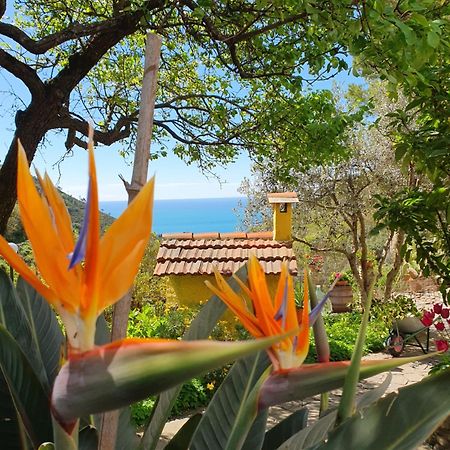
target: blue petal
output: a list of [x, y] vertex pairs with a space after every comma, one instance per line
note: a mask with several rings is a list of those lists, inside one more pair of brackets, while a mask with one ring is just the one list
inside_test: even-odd
[[319, 316], [322, 309], [330, 295], [330, 294], [332, 290], [331, 288], [322, 299], [313, 309], [310, 313], [309, 316], [309, 326], [313, 326]]
[[297, 349], [298, 343], [298, 335], [295, 335], [293, 339], [293, 351], [294, 353]]
[[339, 280], [339, 278], [336, 278], [331, 285], [328, 291], [324, 297], [322, 299], [310, 313], [309, 316], [309, 322], [310, 326], [313, 326], [317, 319], [326, 301], [329, 297], [336, 284]]
[[74, 251], [73, 251], [69, 265], [69, 269], [72, 269], [75, 265], [79, 263], [84, 259], [86, 252], [87, 239], [88, 231], [90, 205], [91, 193], [91, 183], [89, 183], [85, 213], [82, 228], [77, 242]]
[[285, 287], [284, 290], [283, 299], [279, 309], [276, 313], [274, 317], [275, 320], [279, 320], [282, 319], [282, 327], [285, 328], [286, 324], [286, 313], [287, 307], [288, 287], [288, 280], [286, 279]]

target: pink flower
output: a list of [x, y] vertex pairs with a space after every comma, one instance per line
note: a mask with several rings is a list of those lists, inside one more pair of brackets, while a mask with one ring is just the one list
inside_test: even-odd
[[434, 312], [437, 314], [441, 314], [442, 308], [442, 304], [434, 304], [433, 307]]
[[442, 308], [441, 314], [442, 318], [447, 319], [449, 318], [450, 314], [450, 309], [448, 308]]
[[443, 322], [437, 322], [435, 325], [436, 329], [439, 331], [443, 331], [445, 328], [445, 326]]
[[445, 340], [437, 340], [435, 341], [436, 349], [439, 351], [445, 352], [448, 351], [449, 347], [449, 345], [447, 341]]
[[435, 315], [436, 314], [432, 311], [426, 311], [423, 315], [421, 322], [422, 322], [424, 326], [428, 327], [432, 325]]

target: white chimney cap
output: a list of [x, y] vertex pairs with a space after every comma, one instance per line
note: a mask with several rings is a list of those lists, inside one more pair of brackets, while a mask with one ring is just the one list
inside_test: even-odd
[[297, 203], [299, 202], [297, 194], [294, 192], [284, 192], [280, 193], [269, 193], [267, 194], [268, 200], [270, 204], [283, 203]]

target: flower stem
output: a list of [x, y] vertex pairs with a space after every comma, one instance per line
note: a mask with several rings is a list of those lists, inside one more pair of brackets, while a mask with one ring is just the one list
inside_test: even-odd
[[340, 424], [344, 420], [352, 415], [354, 411], [355, 398], [359, 376], [361, 360], [363, 352], [371, 305], [373, 296], [376, 277], [374, 276], [370, 285], [360, 327], [354, 351], [352, 357], [351, 362], [345, 381], [341, 400], [338, 408], [338, 412], [336, 422], [336, 426]]

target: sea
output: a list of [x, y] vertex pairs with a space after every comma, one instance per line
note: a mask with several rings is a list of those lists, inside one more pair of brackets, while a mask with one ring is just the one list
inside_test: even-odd
[[[246, 198], [242, 197], [234, 197], [232, 198], [183, 199], [159, 200], [154, 200], [153, 221], [152, 230], [157, 234], [181, 232], [193, 232], [197, 233], [206, 232], [230, 232], [237, 231], [240, 224], [243, 211], [238, 204], [246, 205]], [[127, 201], [101, 201], [99, 206], [102, 211], [116, 218], [123, 212], [127, 205]]]

